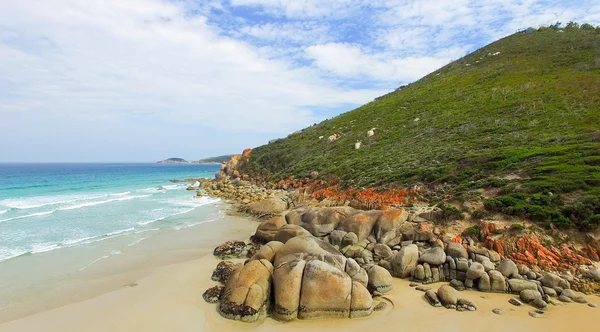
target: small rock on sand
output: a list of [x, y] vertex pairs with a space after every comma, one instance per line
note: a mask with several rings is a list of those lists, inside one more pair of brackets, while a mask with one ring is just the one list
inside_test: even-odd
[[422, 285], [415, 288], [415, 289], [419, 291], [425, 292], [431, 289], [430, 287], [424, 286]]
[[597, 308], [597, 305], [594, 303], [588, 303], [588, 306], [593, 308]]
[[517, 306], [523, 306], [523, 304], [519, 299], [515, 298], [511, 298], [509, 301], [509, 303], [514, 305]]
[[529, 311], [529, 316], [533, 317], [534, 318], [541, 318], [542, 316], [542, 315], [534, 311], [530, 312]]
[[503, 310], [499, 308], [496, 308], [492, 310], [492, 312], [498, 315], [503, 315], [505, 314], [504, 310]]

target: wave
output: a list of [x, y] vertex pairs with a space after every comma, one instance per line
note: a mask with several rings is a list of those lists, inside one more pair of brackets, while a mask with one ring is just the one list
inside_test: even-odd
[[128, 191], [126, 192], [111, 194], [109, 195], [111, 196], [124, 196], [132, 193], [130, 192], [132, 191]]
[[125, 229], [120, 230], [108, 233], [103, 236], [107, 236], [106, 237], [117, 235], [120, 234], [127, 232], [133, 231], [136, 228], [132, 227], [131, 228]]
[[21, 216], [4, 219], [1, 219], [0, 222], [3, 222], [15, 220], [28, 218], [32, 217], [48, 215], [53, 213], [57, 211], [58, 210], [50, 210], [52, 211], [48, 211], [30, 214]]
[[114, 255], [118, 255], [121, 254], [121, 251], [111, 251], [110, 253], [106, 254], [95, 260], [90, 263], [84, 267], [80, 268], [79, 271], [82, 271], [101, 260], [106, 259]]
[[54, 250], [59, 248], [59, 245], [55, 244], [44, 244], [40, 245], [34, 245], [32, 249], [29, 251], [33, 254], [46, 252]]
[[10, 210], [0, 210], [0, 214], [3, 214], [8, 212]]
[[179, 185], [164, 185], [166, 186], [162, 186], [158, 189], [163, 190], [172, 190], [176, 189], [180, 187]]
[[86, 196], [69, 196], [73, 198], [67, 198], [64, 196], [52, 196], [48, 197], [42, 196], [33, 197], [21, 199], [7, 199], [0, 201], [0, 205], [8, 207], [14, 209], [21, 210], [34, 209], [52, 205], [65, 204], [88, 200], [96, 199], [106, 197], [106, 195], [88, 195]]
[[105, 204], [118, 201], [124, 201], [139, 198], [143, 198], [153, 196], [149, 194], [149, 195], [128, 196], [126, 197], [111, 199], [103, 201], [101, 201], [86, 203], [81, 204], [57, 209], [59, 211], [65, 211], [70, 210], [99, 205]]

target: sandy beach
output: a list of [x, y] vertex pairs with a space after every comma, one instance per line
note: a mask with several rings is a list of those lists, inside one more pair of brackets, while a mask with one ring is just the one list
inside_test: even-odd
[[[515, 307], [508, 303], [509, 294], [490, 294], [471, 291], [460, 293], [464, 297], [475, 302], [479, 309], [475, 312], [461, 312], [432, 307], [423, 300], [423, 293], [411, 288], [407, 280], [395, 279], [394, 291], [386, 297], [391, 301], [383, 312], [376, 312], [370, 317], [358, 319], [332, 319], [284, 323], [268, 318], [261, 322], [253, 324], [240, 323], [222, 318], [218, 313], [215, 305], [204, 302], [201, 294], [216, 283], [209, 278], [218, 261], [211, 253], [214, 246], [227, 240], [246, 238], [257, 227], [257, 222], [235, 217], [227, 217], [222, 220], [189, 229], [184, 233], [166, 235], [163, 240], [187, 243], [188, 249], [170, 249], [163, 244], [163, 252], [139, 248], [140, 253], [146, 251], [145, 262], [123, 272], [102, 277], [86, 276], [69, 287], [41, 293], [34, 299], [22, 303], [18, 310], [2, 311], [0, 315], [0, 331], [59, 331], [63, 332], [74, 331], [244, 331], [252, 330], [269, 331], [297, 331], [318, 329], [328, 331], [364, 331], [376, 329], [399, 329], [407, 331], [438, 329], [446, 331], [461, 331], [467, 328], [472, 331], [564, 331], [587, 331], [596, 329], [599, 323], [595, 315], [600, 310], [586, 305], [573, 303], [557, 307], [550, 306], [542, 318], [529, 317], [528, 312], [533, 310], [531, 306]], [[505, 310], [505, 315], [497, 315], [491, 312], [495, 307]], [[587, 296], [590, 302], [600, 302], [597, 296]], [[156, 239], [146, 245], [156, 245], [162, 241]]]

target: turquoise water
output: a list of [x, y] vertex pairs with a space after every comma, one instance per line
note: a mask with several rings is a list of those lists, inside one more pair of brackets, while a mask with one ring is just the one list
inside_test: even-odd
[[0, 164], [0, 262], [7, 260], [66, 247], [76, 247], [121, 236], [129, 236], [134, 241], [142, 241], [145, 233], [171, 228], [178, 229], [191, 226], [217, 218], [214, 211], [206, 209], [206, 213], [194, 216], [194, 220], [178, 217], [201, 207], [217, 203], [218, 199], [205, 197], [197, 198], [194, 191], [186, 191], [187, 183], [171, 183], [171, 179], [213, 177], [220, 165], [110, 164]]

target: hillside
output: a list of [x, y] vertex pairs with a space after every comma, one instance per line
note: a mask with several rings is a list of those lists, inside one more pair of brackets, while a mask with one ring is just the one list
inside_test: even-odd
[[[435, 194], [451, 195], [456, 200], [481, 199], [481, 193], [494, 192], [484, 197], [486, 210], [527, 217], [546, 224], [590, 230], [600, 224], [600, 30], [587, 25], [582, 28], [571, 25], [564, 29], [553, 27], [517, 33], [495, 42], [430, 74], [418, 81], [379, 98], [357, 109], [303, 130], [284, 139], [255, 149], [245, 171], [254, 176], [286, 176], [307, 177], [316, 170], [322, 179], [336, 178], [346, 187], [390, 187], [423, 184]], [[329, 144], [328, 137], [335, 134], [341, 137]], [[375, 135], [367, 138], [366, 132], [373, 128]], [[354, 148], [357, 141], [363, 142], [359, 150]]]
[[203, 159], [196, 161], [192, 162], [196, 164], [201, 164], [218, 163], [225, 162], [229, 160], [234, 155], [222, 155], [224, 156], [220, 156]]

